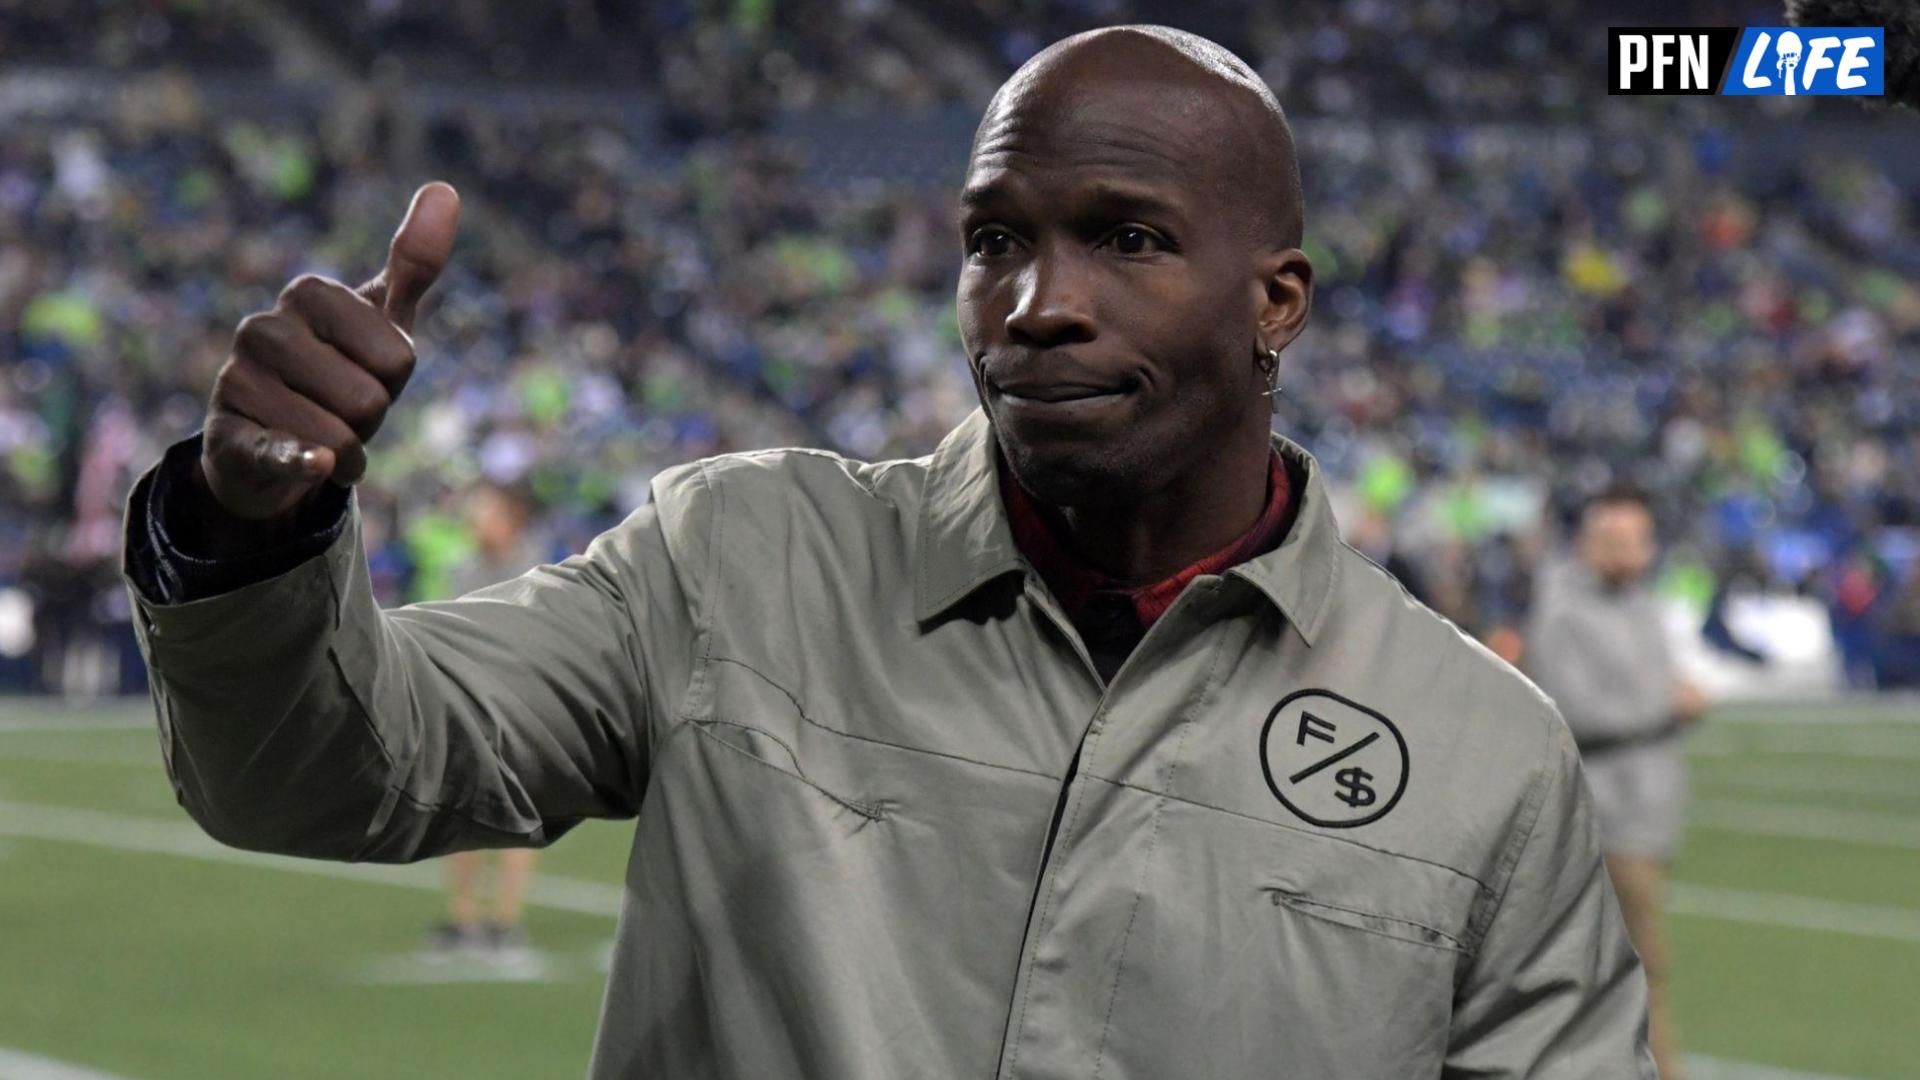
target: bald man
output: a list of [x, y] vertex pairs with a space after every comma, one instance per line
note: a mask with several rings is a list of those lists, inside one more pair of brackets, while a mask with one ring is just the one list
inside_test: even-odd
[[1280, 353], [1306, 324], [1312, 291], [1293, 145], [1279, 105], [1244, 64], [1209, 42], [1159, 27], [1125, 27], [1066, 39], [1025, 65], [994, 98], [978, 131], [960, 203], [959, 321], [981, 404], [926, 457], [870, 463], [800, 448], [719, 455], [664, 470], [648, 504], [575, 557], [453, 601], [379, 611], [371, 598], [351, 490], [372, 431], [412, 366], [412, 313], [450, 251], [458, 201], [444, 185], [423, 188], [396, 236], [386, 271], [359, 289], [310, 278], [242, 326], [200, 436], [177, 445], [131, 495], [128, 560], [170, 773], [188, 813], [225, 843], [323, 858], [404, 861], [475, 847], [546, 845], [588, 816], [637, 819], [618, 938], [590, 1071], [594, 1078], [1168, 1078], [1647, 1077], [1644, 982], [1609, 889], [1571, 739], [1547, 698], [1341, 543], [1318, 465], [1270, 427]]

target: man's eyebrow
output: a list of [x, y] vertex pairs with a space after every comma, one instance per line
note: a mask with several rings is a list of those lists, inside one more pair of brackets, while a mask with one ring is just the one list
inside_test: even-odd
[[1184, 218], [1179, 205], [1175, 200], [1152, 191], [1106, 183], [1097, 183], [1086, 189], [1083, 195], [1086, 203], [1106, 212], [1119, 215], [1159, 216], [1177, 219]]
[[[1175, 200], [1152, 191], [1101, 181], [1081, 189], [1075, 201], [1082, 205], [1108, 213], [1125, 215], [1130, 214], [1159, 216], [1178, 219], [1184, 218], [1179, 205]], [[999, 203], [1011, 195], [1002, 185], [990, 182], [965, 187], [959, 195], [959, 205], [964, 210], [973, 210]]]
[[1005, 196], [1005, 192], [999, 185], [989, 183], [977, 185], [971, 185], [964, 188], [959, 195], [959, 203], [962, 208], [969, 209], [977, 208], [1000, 200]]

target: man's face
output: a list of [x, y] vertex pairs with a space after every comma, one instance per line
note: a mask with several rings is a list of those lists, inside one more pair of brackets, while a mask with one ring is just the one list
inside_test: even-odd
[[1581, 555], [1590, 567], [1607, 583], [1616, 587], [1631, 585], [1644, 577], [1657, 553], [1654, 524], [1648, 509], [1635, 502], [1601, 503], [1588, 509], [1583, 518], [1581, 534]]
[[508, 552], [518, 543], [523, 522], [523, 511], [512, 498], [494, 489], [482, 487], [471, 496], [467, 506], [469, 522], [477, 544], [489, 554], [503, 554]]
[[1236, 186], [1219, 158], [1235, 145], [1218, 103], [1201, 90], [1152, 83], [1058, 78], [998, 100], [979, 132], [961, 200], [960, 235], [965, 252], [957, 299], [959, 325], [981, 400], [1016, 477], [1040, 498], [1060, 506], [1119, 501], [1160, 488], [1254, 422], [1263, 441], [1269, 412], [1253, 367], [1258, 314], [1266, 299], [1254, 243]]

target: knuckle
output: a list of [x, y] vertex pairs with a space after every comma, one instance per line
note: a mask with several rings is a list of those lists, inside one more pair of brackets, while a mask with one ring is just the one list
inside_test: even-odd
[[222, 365], [216, 374], [210, 396], [210, 405], [216, 409], [230, 408], [236, 399], [248, 395], [257, 384], [256, 362], [248, 358], [242, 350], [236, 350]]
[[388, 406], [388, 398], [384, 391], [369, 378], [355, 381], [342, 396], [342, 418], [351, 427], [357, 430], [376, 424], [383, 418]]
[[325, 293], [333, 284], [329, 279], [314, 273], [303, 273], [292, 280], [283, 290], [281, 294], [282, 298], [295, 303], [309, 301]]
[[396, 391], [409, 381], [416, 367], [418, 358], [416, 350], [411, 344], [403, 341], [395, 344], [390, 359], [383, 367], [383, 376], [394, 385]]
[[236, 350], [245, 353], [254, 351], [270, 345], [279, 339], [283, 329], [280, 325], [280, 317], [270, 312], [257, 312], [242, 319], [236, 328], [235, 339]]

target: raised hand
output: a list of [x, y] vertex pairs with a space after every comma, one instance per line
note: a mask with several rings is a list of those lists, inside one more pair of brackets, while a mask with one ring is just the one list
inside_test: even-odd
[[391, 244], [385, 268], [357, 289], [317, 275], [302, 275], [282, 290], [273, 309], [243, 318], [211, 394], [200, 462], [201, 476], [218, 505], [235, 517], [263, 523], [288, 519], [324, 483], [352, 485], [366, 472], [366, 447], [410, 378], [416, 358], [411, 334], [418, 305], [448, 261], [457, 230], [461, 202], [451, 185], [436, 181], [419, 188]]

